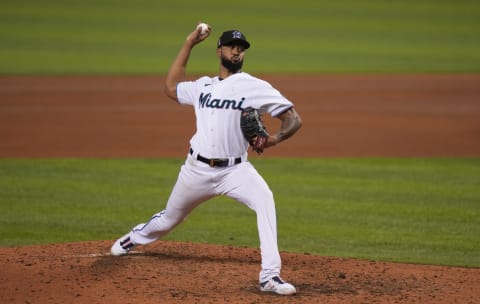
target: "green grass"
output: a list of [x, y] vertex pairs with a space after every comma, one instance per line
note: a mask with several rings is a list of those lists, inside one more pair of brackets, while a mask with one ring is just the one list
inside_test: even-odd
[[246, 60], [245, 70], [256, 73], [399, 73], [438, 72], [479, 73], [480, 66], [480, 2], [469, 0], [449, 0], [391, 1], [381, 0], [355, 1], [299, 0], [295, 1], [277, 0], [261, 1], [245, 0], [241, 4], [222, 1], [177, 1], [77, 0], [69, 1], [47, 0], [0, 1], [0, 74], [164, 74], [185, 38], [198, 21], [207, 21], [213, 28], [212, 37], [196, 48], [189, 66], [190, 73], [216, 73], [218, 63], [214, 51], [216, 40], [223, 30], [237, 28], [245, 32], [252, 45]]
[[[309, 253], [321, 255], [405, 262], [480, 267], [480, 159], [276, 159], [254, 159], [254, 164], [270, 185], [275, 195], [277, 207], [280, 247], [282, 251]], [[78, 159], [44, 160], [2, 159], [0, 165], [0, 245], [6, 246], [91, 240], [114, 239], [163, 208], [177, 176], [182, 160], [160, 159], [130, 159], [126, 160]], [[258, 240], [254, 213], [244, 206], [221, 196], [197, 208], [186, 221], [165, 238], [171, 240], [258, 247]]]

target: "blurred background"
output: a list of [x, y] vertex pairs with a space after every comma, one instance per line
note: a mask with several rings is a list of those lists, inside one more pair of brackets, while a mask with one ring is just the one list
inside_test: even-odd
[[0, 74], [164, 74], [185, 37], [201, 21], [209, 23], [213, 29], [212, 36], [194, 52], [189, 69], [190, 73], [216, 73], [217, 63], [214, 51], [216, 40], [224, 30], [235, 28], [243, 31], [253, 45], [247, 60], [249, 71], [255, 73], [435, 73], [443, 72], [476, 73], [480, 68], [480, 2], [472, 0], [414, 0], [400, 1], [372, 0], [310, 1], [306, 0], [286, 1], [271, 0], [263, 1], [247, 0], [235, 3], [217, 1], [83, 0], [60, 1], [56, 0], [21, 0], [17, 1], [0, 1]]

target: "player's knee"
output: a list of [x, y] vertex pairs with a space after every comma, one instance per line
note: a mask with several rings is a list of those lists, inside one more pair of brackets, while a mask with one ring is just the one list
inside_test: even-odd
[[275, 206], [273, 194], [269, 189], [268, 191], [266, 191], [261, 195], [255, 197], [254, 202], [255, 210], [262, 209], [270, 209], [275, 208]]

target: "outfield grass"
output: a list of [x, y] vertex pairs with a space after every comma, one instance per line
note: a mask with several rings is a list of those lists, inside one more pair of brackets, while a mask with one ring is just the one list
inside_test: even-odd
[[347, 0], [343, 1], [279, 0], [260, 1], [246, 0], [239, 3], [216, 1], [84, 0], [63, 1], [49, 0], [25, 0], [21, 1], [0, 1], [0, 74], [165, 74], [185, 37], [199, 21], [207, 21], [213, 28], [212, 38], [196, 48], [189, 66], [190, 73], [216, 73], [218, 64], [214, 51], [216, 40], [224, 29], [238, 28], [245, 32], [252, 45], [246, 60], [246, 71], [257, 73], [397, 73], [438, 72], [479, 73], [480, 66], [480, 2], [467, 0], [443, 0], [396, 1], [374, 0], [365, 1]]
[[[254, 160], [256, 167], [269, 183], [276, 197], [279, 229], [279, 243], [282, 251], [303, 252], [331, 256], [406, 262], [480, 267], [480, 159], [368, 159], [264, 159]], [[145, 221], [154, 213], [162, 209], [174, 183], [182, 161], [165, 159], [92, 160], [80, 159], [45, 160], [2, 159], [0, 165], [0, 245], [5, 246], [89, 240], [113, 239], [129, 230], [133, 225]], [[202, 205], [179, 227], [165, 238], [173, 240], [257, 247], [258, 242], [254, 212], [228, 198], [217, 198]]]

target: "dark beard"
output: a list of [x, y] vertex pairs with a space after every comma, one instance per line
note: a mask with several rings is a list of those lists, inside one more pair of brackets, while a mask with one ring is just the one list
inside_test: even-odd
[[222, 56], [221, 61], [222, 65], [230, 72], [232, 73], [236, 73], [240, 71], [243, 65], [243, 59], [242, 61], [234, 62], [231, 61]]

